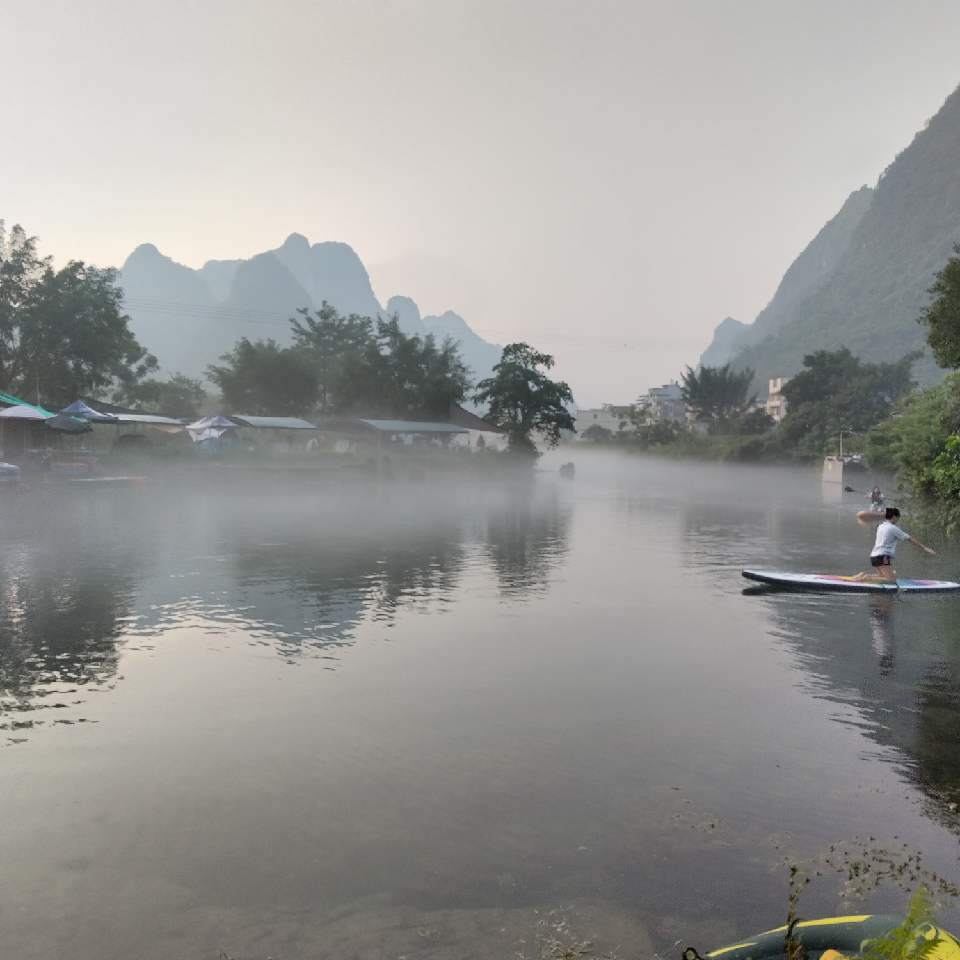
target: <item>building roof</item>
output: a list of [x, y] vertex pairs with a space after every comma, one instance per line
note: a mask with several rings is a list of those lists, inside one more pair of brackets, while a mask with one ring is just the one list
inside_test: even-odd
[[472, 430], [502, 434], [507, 434], [505, 429], [491, 422], [479, 417], [465, 409], [454, 401], [451, 401], [448, 416], [448, 422]]
[[468, 433], [468, 428], [449, 423], [395, 420], [387, 420], [356, 418], [346, 418], [324, 421], [319, 429], [335, 431], [348, 431], [352, 430], [371, 431], [380, 434], [400, 434], [404, 433], [439, 434]]
[[80, 401], [95, 412], [112, 415], [119, 424], [139, 424], [161, 428], [167, 427], [182, 428], [184, 423], [180, 419], [148, 413], [108, 403], [104, 401], [88, 397], [79, 397]]
[[237, 422], [242, 427], [282, 429], [318, 430], [316, 426], [303, 419], [292, 417], [280, 417], [258, 416], [231, 414], [231, 419]]

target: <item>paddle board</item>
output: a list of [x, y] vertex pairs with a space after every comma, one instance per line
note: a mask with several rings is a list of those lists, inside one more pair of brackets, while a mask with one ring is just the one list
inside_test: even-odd
[[939, 592], [960, 591], [960, 583], [936, 580], [898, 579], [896, 585], [856, 581], [850, 576], [743, 570], [742, 575], [747, 579], [791, 589], [798, 589], [822, 591], [873, 592]]

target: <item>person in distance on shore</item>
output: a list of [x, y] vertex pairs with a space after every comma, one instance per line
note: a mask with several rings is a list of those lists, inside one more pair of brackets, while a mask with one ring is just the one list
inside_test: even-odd
[[896, 583], [896, 577], [892, 565], [898, 539], [910, 541], [933, 556], [934, 551], [904, 531], [897, 525], [900, 517], [900, 511], [894, 507], [887, 507], [885, 513], [885, 520], [878, 526], [875, 544], [870, 556], [870, 561], [874, 569], [874, 573], [859, 573], [851, 579], [858, 582]]

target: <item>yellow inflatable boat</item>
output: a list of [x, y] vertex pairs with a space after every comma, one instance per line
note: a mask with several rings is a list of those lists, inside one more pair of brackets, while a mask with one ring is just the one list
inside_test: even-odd
[[[799, 922], [794, 927], [794, 939], [800, 943], [809, 960], [837, 960], [841, 957], [856, 957], [869, 948], [869, 942], [883, 937], [903, 924], [905, 917], [895, 915], [863, 915], [839, 917]], [[785, 945], [787, 926], [756, 935], [738, 943], [709, 952], [706, 957], [721, 960], [782, 960], [785, 956]], [[940, 939], [929, 960], [960, 960], [960, 941], [950, 933], [930, 924], [922, 924], [918, 929], [918, 935], [928, 940]], [[694, 948], [686, 948], [682, 960], [704, 960]]]

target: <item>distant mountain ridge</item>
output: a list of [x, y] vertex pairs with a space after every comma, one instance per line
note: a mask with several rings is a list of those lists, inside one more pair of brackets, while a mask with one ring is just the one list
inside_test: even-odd
[[279, 247], [243, 260], [209, 261], [198, 271], [175, 262], [149, 243], [138, 246], [126, 260], [119, 275], [131, 328], [140, 342], [158, 357], [163, 377], [177, 372], [203, 379], [207, 366], [213, 364], [243, 336], [251, 340], [272, 338], [283, 346], [293, 342], [289, 321], [300, 307], [316, 311], [325, 300], [342, 313], [385, 318], [397, 312], [402, 330], [409, 335], [433, 334], [441, 341], [448, 336], [459, 342], [461, 355], [477, 381], [488, 376], [502, 354], [500, 346], [489, 343], [473, 332], [465, 320], [450, 310], [440, 316], [422, 317], [416, 303], [408, 297], [392, 297], [385, 308], [377, 301], [364, 265], [350, 245], [337, 242], [311, 243], [303, 236], [294, 232]]
[[925, 351], [913, 372], [922, 383], [934, 383], [944, 375], [925, 346], [926, 328], [914, 322], [929, 301], [927, 290], [960, 239], [960, 88], [956, 89], [908, 147], [895, 158], [873, 190], [865, 186], [851, 194], [837, 215], [829, 221], [789, 268], [769, 305], [748, 325], [727, 317], [716, 329], [713, 341], [701, 357], [700, 365], [718, 366], [730, 361], [735, 369], [754, 368], [762, 391], [769, 376], [791, 376], [802, 368], [802, 357], [817, 350], [846, 346], [867, 362], [893, 361], [912, 350]]

